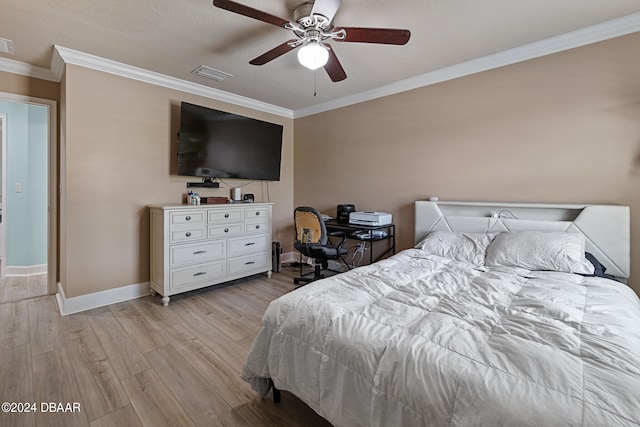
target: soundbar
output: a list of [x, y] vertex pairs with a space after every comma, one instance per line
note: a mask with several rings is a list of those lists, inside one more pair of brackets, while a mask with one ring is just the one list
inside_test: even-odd
[[219, 182], [187, 182], [186, 184], [187, 188], [192, 187], [196, 187], [215, 188], [219, 188], [220, 186]]

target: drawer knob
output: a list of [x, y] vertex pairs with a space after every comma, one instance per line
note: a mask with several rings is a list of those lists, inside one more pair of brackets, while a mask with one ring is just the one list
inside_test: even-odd
[[258, 229], [260, 228], [260, 225], [256, 225], [255, 228]]
[[254, 214], [257, 216], [261, 215], [260, 214], [260, 212], [258, 211]]
[[203, 254], [207, 252], [206, 250], [199, 250], [197, 251], [196, 251], [192, 254]]
[[199, 272], [192, 275], [195, 276], [199, 276], [204, 275], [207, 273], [205, 272]]
[[187, 236], [185, 237], [190, 237], [191, 236], [191, 232], [187, 232], [185, 235]]
[[190, 221], [191, 220], [191, 216], [186, 216], [185, 220], [186, 218], [186, 221]]
[[250, 246], [255, 245], [255, 242], [248, 242], [247, 244], [246, 242], [244, 246]]
[[229, 214], [227, 212], [224, 216], [225, 218], [229, 218]]
[[230, 232], [229, 231], [229, 228], [225, 228], [224, 231], [226, 233]]
[[253, 261], [249, 261], [244, 264], [247, 265], [255, 264], [255, 262]]

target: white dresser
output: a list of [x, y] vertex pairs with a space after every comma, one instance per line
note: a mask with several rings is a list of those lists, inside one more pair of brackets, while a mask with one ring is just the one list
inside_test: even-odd
[[271, 246], [272, 236], [271, 220], [272, 216], [272, 203], [252, 203], [248, 204], [196, 205], [150, 205], [150, 262], [151, 290], [162, 295], [162, 304], [167, 306], [172, 295], [264, 272], [271, 278], [272, 262]]

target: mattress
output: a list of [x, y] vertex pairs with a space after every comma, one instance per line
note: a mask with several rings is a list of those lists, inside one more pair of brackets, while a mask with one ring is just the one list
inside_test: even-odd
[[277, 388], [292, 392], [335, 426], [503, 425], [588, 426], [640, 425], [640, 301], [630, 287], [612, 280], [569, 273], [527, 270], [519, 267], [485, 267], [428, 254], [418, 249], [408, 249], [383, 261], [312, 283], [271, 302], [244, 366], [241, 376], [262, 396], [268, 393], [271, 379]]

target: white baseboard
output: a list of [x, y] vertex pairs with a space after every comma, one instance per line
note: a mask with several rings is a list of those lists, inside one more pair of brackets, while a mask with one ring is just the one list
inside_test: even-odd
[[333, 260], [329, 260], [328, 263], [330, 269], [334, 271], [346, 272], [350, 269], [341, 261]]
[[[300, 262], [300, 255], [297, 251], [293, 251], [282, 254], [281, 259], [281, 263], [294, 262]], [[349, 271], [342, 261], [333, 260], [329, 260], [329, 269], [336, 271]], [[313, 266], [313, 260], [307, 257], [302, 256], [302, 262], [307, 263]]]
[[299, 253], [294, 251], [290, 251], [292, 252], [283, 253], [281, 256], [281, 263], [294, 262], [299, 261]]
[[31, 276], [35, 275], [46, 274], [48, 265], [43, 263], [42, 265], [20, 266], [5, 266], [5, 276]]
[[[63, 289], [59, 282], [56, 297], [61, 315], [67, 315], [80, 312], [121, 302], [142, 297], [150, 294], [150, 282], [135, 284], [125, 286], [70, 298], [66, 297]], [[299, 261], [299, 253], [294, 251], [281, 254], [281, 262], [283, 263]], [[340, 268], [338, 264], [332, 267]], [[303, 257], [303, 261], [306, 262], [306, 257]]]
[[62, 316], [92, 309], [145, 296], [150, 294], [150, 282], [144, 282], [146, 283], [134, 284], [75, 297], [67, 298], [59, 282], [58, 285], [58, 292], [56, 295], [60, 312]]
[[298, 262], [302, 262], [313, 266], [314, 261], [311, 257], [302, 256], [298, 251], [291, 251], [293, 252], [288, 252], [281, 255], [281, 264], [287, 263]]

